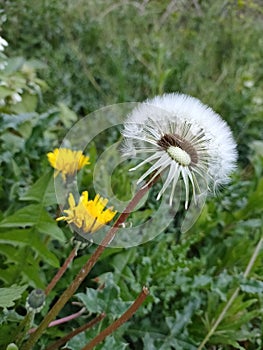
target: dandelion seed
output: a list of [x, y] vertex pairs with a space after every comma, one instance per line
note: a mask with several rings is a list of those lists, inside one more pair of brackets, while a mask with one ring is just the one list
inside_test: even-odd
[[138, 185], [148, 178], [146, 185], [154, 178], [161, 174], [165, 174], [164, 183], [157, 197], [158, 201], [165, 191], [170, 189], [170, 206], [172, 204], [177, 183], [182, 178], [185, 190], [185, 209], [187, 209], [191, 190], [195, 202], [197, 202], [197, 195], [204, 190], [214, 190], [220, 185], [229, 182], [229, 176], [236, 166], [237, 154], [236, 145], [230, 129], [224, 120], [209, 107], [202, 104], [198, 99], [182, 94], [172, 93], [156, 97], [141, 104], [131, 112], [125, 123], [123, 132], [124, 140], [122, 151], [125, 156], [132, 157], [144, 155], [145, 159], [129, 171], [134, 171], [146, 164], [151, 164], [147, 171], [137, 180]]
[[49, 152], [47, 155], [50, 164], [55, 170], [56, 168], [55, 176], [57, 176], [60, 172], [62, 175], [62, 177], [65, 182], [67, 178], [67, 177], [71, 177], [75, 175], [77, 171], [84, 167], [86, 165], [90, 164], [89, 159], [89, 157], [84, 156], [81, 151], [73, 151], [69, 149], [63, 148], [59, 148], [61, 149], [56, 148], [53, 152]]
[[72, 193], [69, 194], [68, 203], [70, 208], [64, 210], [65, 216], [57, 218], [57, 221], [65, 220], [67, 223], [72, 224], [83, 232], [80, 233], [93, 233], [111, 221], [116, 214], [112, 207], [105, 209], [108, 202], [108, 200], [101, 197], [97, 194], [94, 200], [88, 200], [88, 192], [84, 191], [81, 196], [77, 205]]

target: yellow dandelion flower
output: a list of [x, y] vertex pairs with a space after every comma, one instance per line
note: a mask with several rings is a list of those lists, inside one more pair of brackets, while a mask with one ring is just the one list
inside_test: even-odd
[[72, 193], [69, 194], [68, 202], [69, 206], [68, 210], [64, 210], [65, 216], [57, 217], [57, 221], [65, 220], [70, 224], [74, 224], [77, 228], [81, 229], [83, 233], [93, 233], [98, 230], [112, 220], [116, 213], [112, 207], [105, 210], [108, 200], [101, 197], [97, 194], [94, 200], [88, 200], [88, 192], [84, 191], [81, 196], [77, 205]]
[[55, 169], [56, 169], [55, 176], [56, 176], [60, 173], [61, 173], [63, 180], [66, 181], [66, 177], [69, 176], [74, 176], [78, 170], [82, 168], [86, 165], [90, 164], [89, 159], [89, 157], [83, 155], [82, 151], [73, 151], [69, 149], [65, 148], [61, 148], [59, 149], [57, 148], [52, 152], [47, 153], [48, 160], [51, 166]]

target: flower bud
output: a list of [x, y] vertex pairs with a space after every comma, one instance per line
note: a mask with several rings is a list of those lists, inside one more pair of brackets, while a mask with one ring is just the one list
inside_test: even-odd
[[40, 312], [43, 307], [45, 303], [45, 294], [43, 290], [39, 289], [34, 289], [29, 295], [26, 301], [26, 307], [28, 311], [34, 311], [35, 313]]

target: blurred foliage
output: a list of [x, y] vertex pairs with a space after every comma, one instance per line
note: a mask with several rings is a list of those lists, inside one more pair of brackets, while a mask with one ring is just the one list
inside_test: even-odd
[[[165, 231], [152, 241], [140, 246], [127, 249], [107, 249], [77, 293], [74, 299], [86, 306], [88, 313], [65, 325], [49, 328], [35, 349], [43, 349], [53, 341], [85, 323], [96, 314], [105, 311], [107, 315], [102, 323], [87, 332], [77, 335], [66, 345], [69, 349], [78, 350], [123, 312], [140, 292], [143, 285], [149, 286], [151, 294], [133, 318], [96, 348], [100, 349], [195, 350], [206, 336], [236, 288], [241, 288], [238, 295], [204, 349], [236, 349], [259, 350], [263, 348], [262, 297], [263, 287], [262, 248], [249, 276], [244, 279], [244, 272], [258, 242], [262, 236], [263, 188], [263, 152], [262, 129], [263, 82], [262, 73], [263, 40], [262, 3], [256, 0], [196, 1], [104, 1], [69, 0], [54, 1], [0, 0], [1, 35], [10, 44], [0, 54], [0, 233], [1, 250], [0, 267], [1, 346], [12, 342], [19, 322], [24, 314], [26, 296], [32, 288], [44, 288], [72, 248], [68, 244], [71, 234], [70, 229], [55, 224], [56, 202], [52, 176], [46, 157], [47, 152], [60, 145], [66, 130], [80, 117], [100, 107], [118, 102], [139, 101], [162, 92], [180, 91], [197, 97], [220, 113], [229, 123], [239, 144], [240, 164], [231, 184], [216, 197], [208, 200], [198, 221], [186, 234], [180, 235], [177, 217]], [[71, 281], [95, 247], [91, 246], [80, 253], [35, 321], [38, 325], [50, 305]], [[115, 170], [112, 185], [118, 197], [127, 200], [131, 191], [131, 177], [123, 170], [129, 167], [125, 164]], [[103, 143], [90, 145], [89, 154], [93, 165], [102, 151], [101, 147], [109, 145], [119, 137], [119, 133], [103, 135]], [[148, 218], [155, 209], [154, 197], [150, 195], [148, 207], [129, 218], [132, 223]], [[92, 188], [92, 169], [83, 171], [81, 178], [83, 189]], [[68, 304], [59, 316], [65, 316], [76, 311], [76, 306]]]
[[49, 2], [42, 0], [32, 3], [25, 0], [5, 1], [4, 7], [8, 19], [4, 28], [4, 34], [16, 54], [39, 59], [48, 65], [40, 74], [50, 86], [47, 98], [51, 103], [58, 99], [63, 100], [75, 110], [84, 114], [101, 106], [118, 102], [139, 101], [165, 91], [179, 91], [196, 96], [222, 113], [231, 124], [240, 126], [238, 132], [245, 123], [255, 122], [258, 118], [263, 101], [261, 60], [262, 54], [262, 8], [259, 1], [184, 1], [172, 2], [146, 1], [142, 2], [90, 1], [81, 0], [70, 2], [66, 0]]

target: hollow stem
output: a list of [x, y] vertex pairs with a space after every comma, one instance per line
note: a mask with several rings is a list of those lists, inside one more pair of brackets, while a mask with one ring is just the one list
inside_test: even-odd
[[157, 180], [157, 177], [146, 186], [142, 188], [137, 192], [123, 212], [118, 218], [99, 245], [90, 258], [83, 266], [73, 281], [60, 297], [56, 303], [52, 308], [46, 315], [35, 332], [31, 334], [27, 342], [22, 346], [21, 350], [31, 350], [42, 334], [48, 326], [53, 319], [55, 318], [66, 303], [75, 292], [86, 277], [105, 249], [108, 245], [113, 239], [121, 224], [123, 224], [132, 211], [147, 192]]
[[18, 327], [17, 332], [16, 330], [17, 337], [16, 335], [15, 341], [16, 345], [20, 346], [23, 340], [26, 336], [32, 324], [34, 319], [35, 313], [34, 311], [28, 311], [26, 315]]
[[149, 291], [147, 287], [143, 287], [142, 291], [134, 302], [126, 311], [123, 315], [109, 326], [106, 328], [94, 338], [86, 346], [81, 349], [84, 350], [89, 350], [93, 349], [96, 345], [103, 341], [106, 337], [112, 333], [123, 324], [129, 320], [138, 309], [141, 305], [149, 293]]
[[74, 247], [68, 257], [58, 271], [49, 284], [46, 288], [45, 291], [46, 296], [48, 295], [55, 286], [60, 279], [63, 275], [67, 269], [69, 265], [75, 257], [77, 255], [78, 247], [79, 246], [75, 247]]
[[[52, 327], [56, 326], [60, 324], [66, 323], [72, 320], [77, 318], [83, 314], [86, 310], [86, 309], [84, 306], [81, 310], [75, 313], [70, 315], [56, 320], [51, 322], [48, 326], [49, 328]], [[36, 331], [37, 328], [31, 328], [28, 333], [29, 334], [30, 334]]]
[[[225, 316], [227, 312], [238, 295], [239, 291], [240, 291], [240, 287], [237, 287], [231, 296], [227, 303], [209, 331], [204, 339], [200, 345], [199, 344], [198, 350], [202, 350], [203, 348], [210, 338], [214, 333], [221, 322]], [[263, 243], [263, 238], [261, 238], [258, 243], [251, 257], [244, 273], [244, 277], [246, 278], [250, 272], [253, 266], [260, 251], [261, 247]]]

